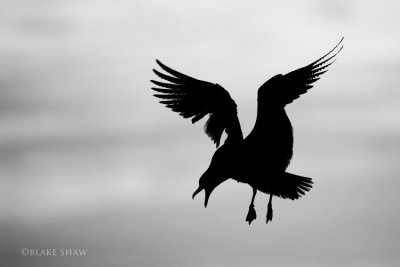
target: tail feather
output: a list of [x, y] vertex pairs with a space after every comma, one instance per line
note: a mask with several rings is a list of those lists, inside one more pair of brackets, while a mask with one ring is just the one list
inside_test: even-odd
[[272, 194], [285, 199], [288, 198], [292, 200], [297, 199], [306, 194], [312, 188], [313, 182], [311, 178], [301, 176], [285, 172], [284, 174], [273, 187]]

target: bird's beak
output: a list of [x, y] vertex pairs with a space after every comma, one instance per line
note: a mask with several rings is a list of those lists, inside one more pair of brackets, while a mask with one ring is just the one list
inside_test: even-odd
[[211, 194], [213, 190], [214, 189], [206, 188], [199, 186], [199, 188], [193, 193], [192, 198], [193, 200], [195, 196], [204, 189], [205, 193], [205, 197], [204, 206], [207, 207], [208, 201]]
[[212, 190], [208, 190], [207, 188], [204, 189], [205, 193], [205, 199], [204, 206], [207, 207], [208, 201], [211, 194]]
[[192, 198], [193, 200], [194, 198], [198, 193], [204, 189], [205, 188], [203, 188], [199, 186], [197, 190], [193, 193]]

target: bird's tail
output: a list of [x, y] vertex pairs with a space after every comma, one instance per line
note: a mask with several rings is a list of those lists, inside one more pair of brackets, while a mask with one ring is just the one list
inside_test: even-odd
[[301, 176], [285, 172], [283, 176], [278, 179], [278, 182], [274, 184], [273, 192], [272, 193], [277, 196], [283, 198], [288, 198], [292, 200], [297, 199], [305, 194], [312, 188], [313, 182], [311, 178]]

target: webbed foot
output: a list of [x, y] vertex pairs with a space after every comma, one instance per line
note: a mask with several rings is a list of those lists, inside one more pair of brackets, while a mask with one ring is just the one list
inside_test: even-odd
[[250, 205], [249, 208], [248, 214], [247, 215], [246, 220], [249, 224], [250, 225], [252, 221], [256, 219], [256, 211], [254, 207], [254, 205]]

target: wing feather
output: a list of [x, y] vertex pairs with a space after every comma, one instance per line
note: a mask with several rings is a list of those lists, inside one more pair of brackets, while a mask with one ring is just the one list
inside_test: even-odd
[[288, 104], [299, 97], [313, 87], [313, 83], [314, 83], [320, 79], [321, 75], [328, 71], [328, 68], [335, 60], [336, 55], [341, 51], [343, 47], [342, 42], [344, 38], [342, 38], [338, 44], [331, 50], [326, 54], [317, 60], [310, 64], [304, 67], [298, 69], [287, 74], [282, 76], [281, 85], [283, 89], [275, 93], [280, 95], [276, 98], [283, 102], [284, 105]]
[[236, 104], [227, 91], [219, 85], [200, 80], [194, 78], [179, 72], [165, 65], [158, 60], [156, 60], [157, 63], [166, 74], [154, 69], [154, 73], [160, 78], [169, 83], [159, 81], [151, 80], [152, 83], [160, 87], [154, 87], [151, 89], [157, 92], [154, 96], [161, 99], [160, 103], [178, 113], [185, 118], [192, 118], [192, 124], [198, 121], [208, 114], [209, 118], [204, 127], [205, 132], [218, 147], [222, 134], [225, 130], [227, 134], [227, 138], [225, 142], [238, 142], [243, 140], [242, 132], [240, 126], [237, 115], [237, 109]]

